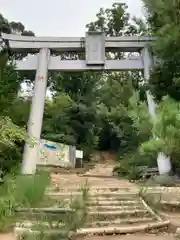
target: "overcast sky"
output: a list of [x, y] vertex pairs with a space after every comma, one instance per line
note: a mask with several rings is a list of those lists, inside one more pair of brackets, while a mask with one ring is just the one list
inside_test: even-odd
[[124, 2], [128, 3], [129, 8], [129, 12], [133, 15], [142, 16], [142, 7], [141, 0], [126, 0], [122, 1], [118, 0], [115, 1], [111, 0], [0, 0], [0, 12], [10, 21], [20, 21], [25, 25], [27, 30], [31, 30], [35, 32], [36, 36], [85, 36], [85, 25], [91, 21], [95, 20], [96, 14], [101, 7], [108, 8], [106, 7], [111, 7], [114, 2]]

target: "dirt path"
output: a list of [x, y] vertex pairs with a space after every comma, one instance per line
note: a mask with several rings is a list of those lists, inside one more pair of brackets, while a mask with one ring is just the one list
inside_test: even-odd
[[[119, 180], [111, 177], [112, 175], [112, 170], [114, 166], [113, 163], [109, 163], [105, 162], [107, 163], [96, 164], [95, 168], [89, 171], [83, 176], [79, 176], [76, 174], [64, 174], [60, 173], [56, 174], [51, 174], [52, 180], [54, 185], [56, 185], [60, 188], [65, 189], [72, 189], [81, 187], [88, 182], [88, 186], [92, 188], [108, 188], [110, 187], [117, 188], [115, 187], [124, 189], [128, 191], [132, 190], [136, 190], [136, 188], [138, 192], [138, 188], [135, 184], [131, 183], [127, 180]], [[77, 240], [122, 240], [171, 240], [175, 239], [172, 234], [167, 234], [166, 233], [159, 235], [151, 234], [147, 234], [135, 235], [137, 234], [118, 236], [120, 235], [114, 236], [89, 236], [82, 238], [77, 238]], [[0, 234], [0, 240], [16, 240], [13, 234]], [[99, 178], [94, 176], [98, 175], [105, 176], [101, 178]], [[86, 176], [87, 173], [89, 177]]]
[[6, 234], [0, 234], [0, 240], [16, 240], [15, 235], [14, 237], [13, 233], [8, 233]]
[[[105, 163], [101, 164], [96, 164], [96, 166], [92, 169], [87, 172], [82, 176], [78, 176], [77, 174], [65, 174], [59, 173], [55, 174], [51, 174], [53, 184], [56, 185], [61, 188], [77, 188], [81, 187], [87, 183], [89, 187], [93, 188], [98, 188], [102, 187], [104, 188], [115, 187], [113, 188], [119, 187], [130, 189], [138, 189], [138, 188], [135, 184], [131, 183], [127, 180], [119, 180], [112, 177], [112, 171], [114, 167], [115, 166], [111, 163]], [[101, 177], [96, 177], [99, 176]]]
[[[137, 190], [138, 191], [138, 186], [135, 184], [131, 183], [127, 180], [124, 179], [120, 180], [115, 178], [111, 178], [112, 176], [112, 171], [114, 167], [114, 166], [113, 162], [109, 163], [105, 162], [106, 163], [98, 163], [95, 167], [84, 174], [84, 176], [79, 176], [75, 174], [69, 174], [71, 175], [63, 174], [52, 174], [52, 178], [55, 184], [62, 187], [63, 188], [74, 188], [79, 187], [86, 183], [86, 181], [88, 182], [88, 186], [92, 188], [97, 188], [104, 187], [102, 188], [117, 187], [122, 187], [123, 189], [127, 189], [127, 191], [133, 190]], [[144, 234], [131, 234], [120, 236], [121, 235], [111, 236], [89, 236], [82, 238], [78, 238], [78, 240], [122, 240], [171, 240], [175, 239], [173, 235], [174, 234], [165, 234], [167, 233], [155, 235], [156, 234], [148, 234], [144, 233]], [[105, 176], [101, 178], [96, 177], [97, 175], [101, 176]]]

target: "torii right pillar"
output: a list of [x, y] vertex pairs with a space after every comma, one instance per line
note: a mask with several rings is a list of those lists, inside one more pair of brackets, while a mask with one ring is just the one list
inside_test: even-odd
[[[153, 58], [151, 53], [150, 52], [148, 47], [145, 47], [142, 51], [141, 53], [144, 65], [144, 78], [146, 82], [148, 82], [150, 78], [150, 73], [153, 66]], [[158, 169], [160, 174], [162, 174], [169, 173], [171, 170], [171, 162], [169, 157], [164, 154], [165, 153], [160, 152], [158, 155], [157, 160]], [[146, 92], [149, 113], [152, 118], [153, 122], [157, 121], [156, 120], [156, 104], [152, 95], [148, 89]]]

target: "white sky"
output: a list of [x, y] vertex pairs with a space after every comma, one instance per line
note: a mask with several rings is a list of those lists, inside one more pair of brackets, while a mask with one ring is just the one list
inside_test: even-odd
[[111, 7], [114, 2], [126, 2], [129, 7], [129, 12], [133, 15], [142, 16], [142, 7], [141, 0], [114, 0], [116, 1], [110, 0], [50, 0], [52, 1], [46, 0], [0, 0], [0, 12], [10, 21], [20, 21], [25, 25], [27, 30], [31, 30], [38, 36], [85, 36], [85, 25], [90, 22], [96, 19], [96, 14], [102, 6], [104, 8]]

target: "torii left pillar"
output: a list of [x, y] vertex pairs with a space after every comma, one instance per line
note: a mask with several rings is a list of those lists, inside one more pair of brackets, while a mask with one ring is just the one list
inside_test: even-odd
[[34, 89], [34, 93], [32, 99], [32, 104], [29, 118], [28, 127], [28, 140], [26, 141], [23, 156], [23, 160], [21, 172], [25, 175], [31, 175], [35, 174], [36, 170], [36, 166], [38, 159], [40, 138], [43, 120], [44, 109], [46, 94], [47, 85], [48, 71], [48, 64], [50, 56], [50, 50], [46, 48], [44, 48], [40, 50], [38, 57], [37, 67], [35, 81]]

